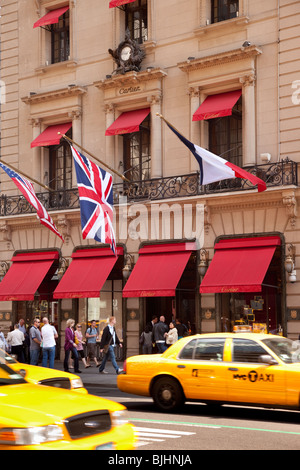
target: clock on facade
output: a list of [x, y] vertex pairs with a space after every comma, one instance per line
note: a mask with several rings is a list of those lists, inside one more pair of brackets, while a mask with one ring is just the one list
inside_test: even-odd
[[145, 52], [140, 45], [135, 41], [130, 38], [130, 33], [128, 28], [126, 32], [125, 40], [120, 43], [117, 49], [114, 50], [110, 49], [108, 51], [112, 56], [117, 65], [117, 69], [112, 72], [114, 74], [124, 74], [130, 71], [140, 71], [142, 61], [145, 57]]

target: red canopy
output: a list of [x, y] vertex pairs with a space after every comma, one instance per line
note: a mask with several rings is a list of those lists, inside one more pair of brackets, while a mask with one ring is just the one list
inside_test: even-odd
[[34, 24], [33, 28], [49, 25], [58, 23], [59, 21], [60, 16], [62, 16], [65, 12], [69, 10], [69, 5], [64, 7], [53, 10], [50, 11], [36, 22]]
[[62, 134], [66, 134], [66, 133], [72, 126], [72, 122], [67, 123], [49, 126], [31, 143], [31, 148], [33, 148], [39, 146], [44, 146], [59, 145], [62, 136], [57, 133], [59, 132]]
[[144, 109], [140, 109], [132, 111], [122, 113], [108, 129], [106, 130], [105, 135], [108, 136], [117, 135], [135, 132], [139, 132], [139, 126], [148, 115], [150, 112], [150, 108], [146, 108]]
[[192, 251], [196, 250], [196, 243], [172, 243], [174, 244], [152, 245], [148, 245], [139, 250], [139, 258], [123, 290], [123, 297], [146, 297], [169, 296], [174, 296], [176, 288], [189, 259]]
[[59, 259], [59, 254], [56, 250], [49, 252], [36, 252], [20, 253], [12, 258], [13, 263], [0, 284], [0, 301], [25, 300], [34, 300], [34, 296], [50, 269], [54, 261]]
[[134, 2], [136, 0], [111, 0], [109, 4], [109, 8], [117, 7], [122, 5]]
[[[110, 248], [99, 248], [95, 249], [78, 249], [72, 256], [73, 260], [61, 280], [59, 284], [54, 292], [53, 297], [57, 299], [66, 298], [86, 298], [99, 297], [102, 288], [118, 258], [112, 252]], [[124, 249], [117, 247], [117, 255], [122, 255]]]
[[215, 118], [221, 117], [228, 116], [232, 114], [232, 109], [242, 94], [241, 90], [234, 91], [213, 95], [208, 96], [200, 106], [193, 116], [193, 121], [205, 120]]
[[215, 253], [205, 276], [200, 286], [200, 293], [222, 293], [257, 292], [261, 292], [263, 281], [277, 246], [280, 246], [281, 242], [279, 237], [276, 236], [272, 237], [243, 238], [239, 239], [227, 239], [219, 241], [215, 246]]

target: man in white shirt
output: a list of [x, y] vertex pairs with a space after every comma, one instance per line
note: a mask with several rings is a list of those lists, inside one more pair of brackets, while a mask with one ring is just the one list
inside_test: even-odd
[[43, 319], [44, 326], [41, 328], [42, 344], [42, 367], [47, 367], [48, 361], [49, 358], [49, 368], [54, 368], [55, 350], [56, 344], [55, 340], [58, 336], [57, 332], [54, 326], [50, 325], [48, 320], [45, 316]]
[[13, 331], [8, 333], [7, 337], [7, 341], [11, 346], [11, 353], [17, 356], [17, 360], [24, 363], [25, 362], [23, 349], [23, 343], [25, 339], [24, 335], [19, 329], [19, 325], [15, 323]]

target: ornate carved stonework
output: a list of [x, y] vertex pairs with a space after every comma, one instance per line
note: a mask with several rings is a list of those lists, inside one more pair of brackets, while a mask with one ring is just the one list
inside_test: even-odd
[[297, 202], [294, 191], [289, 193], [283, 195], [283, 204], [286, 208], [286, 212], [289, 218], [290, 222], [292, 228], [294, 228], [296, 224], [297, 210]]
[[118, 48], [114, 50], [110, 49], [108, 51], [112, 56], [117, 65], [117, 69], [111, 73], [115, 74], [124, 74], [131, 71], [139, 71], [140, 69], [142, 60], [145, 58], [145, 52], [138, 43], [130, 38], [130, 33], [128, 28], [126, 32], [125, 40], [119, 44]]

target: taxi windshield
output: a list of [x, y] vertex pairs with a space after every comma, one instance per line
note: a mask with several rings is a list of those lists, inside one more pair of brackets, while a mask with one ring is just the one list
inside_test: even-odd
[[271, 349], [283, 362], [288, 363], [300, 363], [300, 341], [293, 341], [287, 338], [277, 337], [279, 338], [273, 338], [263, 339], [263, 343]]
[[23, 384], [27, 383], [22, 376], [6, 365], [4, 364], [0, 364], [0, 386], [5, 385]]

